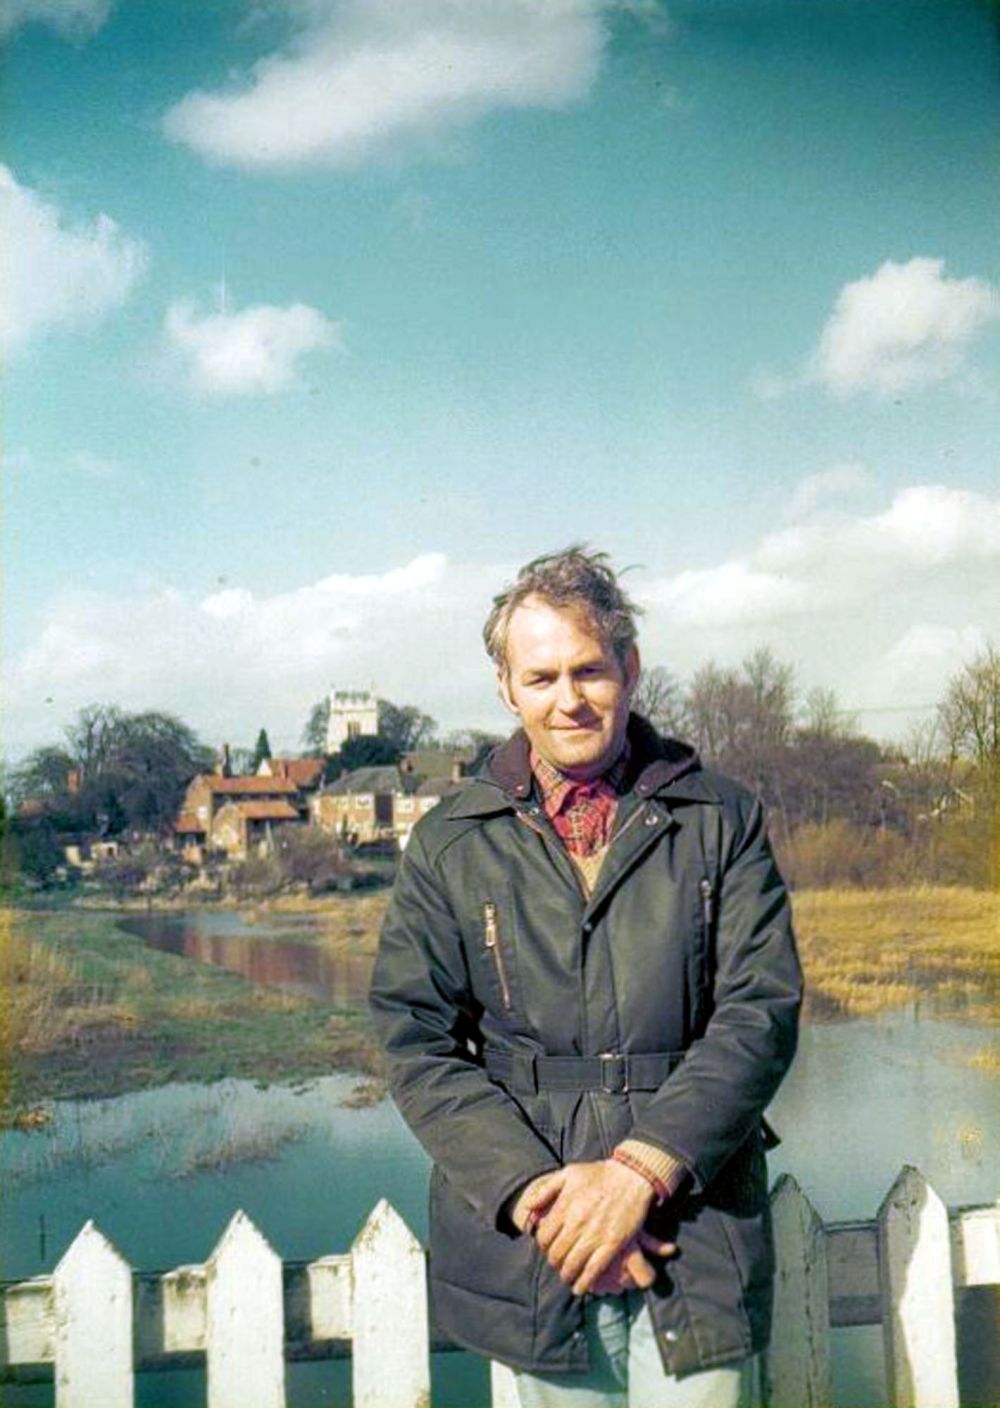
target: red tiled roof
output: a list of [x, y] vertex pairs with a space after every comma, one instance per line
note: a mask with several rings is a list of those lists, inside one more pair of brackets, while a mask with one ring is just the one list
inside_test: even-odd
[[252, 776], [225, 777], [213, 774], [205, 774], [204, 779], [213, 793], [232, 794], [241, 794], [288, 795], [298, 790], [294, 782], [282, 777]]
[[325, 758], [272, 758], [268, 760], [273, 777], [290, 780], [298, 787], [310, 787], [319, 781], [326, 765]]
[[300, 820], [299, 812], [288, 802], [280, 800], [265, 800], [234, 803], [235, 807], [244, 818], [254, 821], [261, 820]]

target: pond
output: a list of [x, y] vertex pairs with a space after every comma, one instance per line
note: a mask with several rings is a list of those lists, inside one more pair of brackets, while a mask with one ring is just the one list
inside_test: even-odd
[[[174, 1085], [110, 1099], [56, 1104], [52, 1124], [31, 1133], [9, 1131], [0, 1136], [5, 1195], [0, 1205], [0, 1252], [5, 1280], [49, 1272], [83, 1223], [92, 1216], [133, 1266], [147, 1270], [205, 1260], [235, 1209], [243, 1207], [284, 1259], [308, 1259], [347, 1248], [379, 1196], [389, 1198], [421, 1238], [425, 1235], [426, 1158], [388, 1102], [361, 1109], [349, 1106], [356, 1082], [350, 1075], [333, 1075], [295, 1087], [261, 1088], [247, 1081], [223, 1081], [212, 1086]], [[995, 1028], [927, 1019], [910, 1009], [872, 1020], [806, 1026], [796, 1065], [768, 1115], [784, 1141], [771, 1157], [772, 1175], [792, 1171], [826, 1220], [871, 1217], [902, 1164], [918, 1165], [948, 1204], [992, 1202], [999, 1192], [1000, 1148], [997, 1077], [968, 1063], [995, 1041]], [[878, 1329], [835, 1330], [835, 1401], [839, 1408], [860, 1408], [884, 1401]], [[435, 1408], [473, 1408], [486, 1402], [486, 1373], [469, 1355], [435, 1356]], [[348, 1366], [342, 1363], [290, 1366], [289, 1385], [291, 1408], [347, 1402]], [[186, 1408], [204, 1403], [203, 1374], [189, 1371], [141, 1377], [138, 1402], [153, 1408]], [[269, 944], [232, 915], [220, 915], [221, 924], [198, 941], [230, 964]], [[4, 1402], [12, 1407], [52, 1403], [51, 1386], [5, 1389]], [[296, 924], [281, 920], [281, 948], [320, 952]], [[302, 970], [268, 969], [281, 983], [302, 981]], [[342, 973], [334, 979], [345, 993], [357, 977]]]
[[119, 919], [120, 927], [153, 947], [229, 970], [256, 984], [277, 987], [287, 992], [345, 1006], [361, 1005], [365, 1000], [373, 963], [372, 957], [323, 946], [324, 921], [322, 915], [271, 914], [252, 920], [235, 911], [207, 911], [129, 916]]

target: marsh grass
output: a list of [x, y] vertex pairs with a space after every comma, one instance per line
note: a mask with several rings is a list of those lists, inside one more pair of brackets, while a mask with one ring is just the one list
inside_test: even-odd
[[814, 1018], [871, 1015], [912, 1004], [924, 1004], [932, 1013], [989, 1022], [1000, 1021], [1000, 895], [964, 887], [910, 887], [873, 890], [815, 890], [796, 893], [794, 904], [796, 926], [807, 981], [808, 1009]]
[[238, 975], [152, 948], [118, 928], [114, 915], [66, 910], [57, 912], [6, 912], [0, 938], [0, 1046], [4, 1057], [0, 1074], [0, 1105], [10, 1110], [45, 1098], [107, 1095], [175, 1080], [209, 1081], [229, 1076], [274, 1081], [322, 1075], [348, 1067], [377, 1077], [382, 1066], [365, 1015], [275, 989], [255, 986]]

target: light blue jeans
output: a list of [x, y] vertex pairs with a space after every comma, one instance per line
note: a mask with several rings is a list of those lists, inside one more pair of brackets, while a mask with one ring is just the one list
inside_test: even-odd
[[519, 1370], [514, 1373], [521, 1408], [746, 1408], [750, 1401], [751, 1361], [701, 1371], [679, 1379], [665, 1372], [656, 1343], [652, 1322], [641, 1293], [631, 1292], [624, 1295], [593, 1298], [587, 1302], [585, 1323], [591, 1367], [587, 1373], [530, 1374]]

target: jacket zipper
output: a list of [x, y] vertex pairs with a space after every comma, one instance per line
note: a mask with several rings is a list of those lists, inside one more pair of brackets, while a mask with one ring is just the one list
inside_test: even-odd
[[699, 887], [702, 904], [702, 917], [706, 932], [710, 932], [713, 921], [713, 888], [710, 880], [706, 877], [699, 882]]
[[484, 937], [484, 944], [492, 956], [501, 990], [503, 1006], [506, 1011], [511, 1010], [511, 996], [502, 947], [500, 942], [496, 903], [489, 901], [483, 905]]

